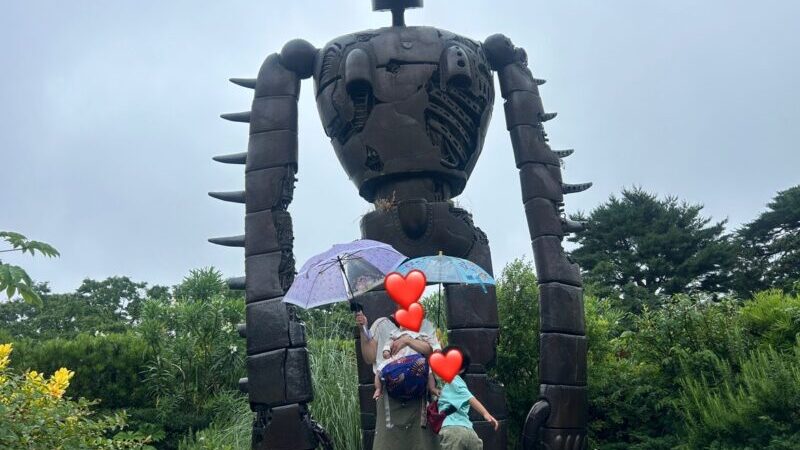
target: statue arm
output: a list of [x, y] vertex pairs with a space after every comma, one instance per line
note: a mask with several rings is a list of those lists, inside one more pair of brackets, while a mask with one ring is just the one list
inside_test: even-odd
[[280, 53], [267, 56], [256, 79], [231, 79], [233, 83], [255, 90], [251, 111], [222, 115], [224, 119], [249, 124], [248, 152], [214, 158], [219, 162], [245, 164], [245, 191], [212, 193], [212, 197], [246, 204], [245, 235], [236, 237], [213, 239], [216, 244], [245, 247], [245, 278], [231, 280], [233, 288], [245, 289], [247, 324], [239, 330], [247, 339], [247, 378], [240, 380], [240, 387], [248, 393], [251, 409], [256, 412], [252, 438], [254, 448], [270, 447], [290, 440], [296, 449], [312, 449], [326, 442], [324, 432], [311, 418], [306, 405], [313, 400], [313, 394], [304, 327], [297, 319], [294, 306], [283, 303], [282, 297], [292, 283], [295, 273], [292, 223], [288, 208], [293, 198], [298, 150], [297, 130], [300, 81], [312, 74], [317, 50], [305, 41], [296, 40], [288, 43]]
[[527, 55], [523, 49], [515, 47], [506, 36], [492, 35], [483, 45], [489, 63], [498, 74], [504, 105], [507, 129], [510, 133], [516, 165], [519, 170], [523, 201], [531, 239], [540, 292], [540, 361], [539, 368], [540, 398], [531, 409], [523, 429], [523, 449], [528, 450], [543, 444], [545, 448], [555, 448], [568, 443], [569, 449], [580, 450], [587, 447], [586, 343], [580, 270], [569, 260], [560, 243], [566, 233], [580, 231], [583, 225], [566, 219], [563, 214], [563, 195], [588, 189], [592, 183], [573, 185], [562, 183], [560, 158], [568, 156], [572, 151], [551, 151], [543, 125], [557, 114], [544, 111], [538, 88], [545, 81], [534, 78], [527, 66]]

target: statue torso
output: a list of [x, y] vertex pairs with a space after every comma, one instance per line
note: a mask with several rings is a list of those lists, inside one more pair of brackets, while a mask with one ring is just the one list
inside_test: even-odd
[[396, 185], [411, 182], [415, 190], [423, 189], [431, 192], [434, 200], [448, 200], [462, 191], [481, 151], [494, 100], [493, 78], [483, 50], [479, 43], [443, 30], [429, 27], [391, 27], [345, 35], [330, 42], [320, 51], [314, 74], [317, 104], [326, 134], [330, 137], [338, 157], [353, 182], [358, 186], [361, 196], [370, 201], [389, 197]]

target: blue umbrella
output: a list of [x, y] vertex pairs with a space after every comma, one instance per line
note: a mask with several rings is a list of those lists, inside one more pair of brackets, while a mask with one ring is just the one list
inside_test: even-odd
[[495, 285], [495, 279], [478, 265], [465, 259], [443, 255], [441, 251], [438, 256], [428, 256], [410, 259], [399, 266], [395, 271], [405, 276], [411, 270], [419, 270], [423, 272], [428, 282], [439, 283], [439, 309], [437, 313], [437, 318], [440, 314], [441, 306], [441, 283], [466, 284], [480, 284], [484, 292], [487, 293], [486, 284]]
[[436, 256], [429, 256], [410, 259], [399, 266], [396, 271], [403, 275], [413, 270], [420, 270], [425, 274], [427, 281], [437, 283], [476, 284], [480, 284], [486, 293], [485, 284], [494, 285], [495, 282], [494, 278], [478, 265], [472, 262], [461, 258], [446, 256], [441, 253]]

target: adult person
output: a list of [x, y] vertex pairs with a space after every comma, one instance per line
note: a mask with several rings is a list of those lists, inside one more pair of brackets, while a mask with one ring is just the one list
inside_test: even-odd
[[[424, 396], [403, 402], [383, 394], [377, 400], [376, 428], [373, 446], [373, 450], [438, 450], [440, 447], [438, 437], [427, 427], [425, 414], [426, 400]], [[360, 310], [355, 316], [360, 332], [361, 353], [365, 362], [373, 365], [373, 372], [384, 360], [382, 350], [388, 343], [392, 356], [407, 346], [425, 356], [440, 348], [433, 324], [424, 318], [419, 333], [429, 336], [428, 340], [415, 339], [406, 334], [392, 341], [392, 333], [399, 328], [392, 318], [383, 317], [376, 319], [369, 330], [369, 336], [364, 332], [368, 319]]]

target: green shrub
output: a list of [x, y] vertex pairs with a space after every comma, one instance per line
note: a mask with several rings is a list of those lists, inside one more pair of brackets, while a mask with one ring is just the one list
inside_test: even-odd
[[14, 366], [21, 369], [37, 368], [48, 373], [67, 366], [77, 374], [71, 386], [70, 394], [76, 398], [81, 397], [98, 401], [101, 408], [108, 409], [138, 407], [147, 407], [153, 404], [148, 397], [141, 372], [152, 353], [142, 338], [133, 333], [94, 335], [81, 334], [72, 339], [51, 339], [43, 341], [25, 340], [16, 343]]
[[725, 360], [720, 363], [727, 368], [725, 379], [720, 383], [709, 382], [705, 377], [693, 378], [687, 377], [682, 380], [682, 390], [677, 404], [684, 417], [688, 439], [683, 448], [746, 449], [800, 449], [800, 355], [800, 345], [796, 345], [790, 352], [779, 352], [769, 347], [753, 350], [740, 363], [741, 371], [735, 375]]
[[148, 437], [122, 431], [126, 425], [124, 413], [102, 416], [96, 415], [91, 409], [92, 403], [82, 398], [76, 401], [70, 400], [64, 396], [75, 373], [61, 367], [48, 378], [35, 371], [28, 371], [24, 374], [7, 369], [12, 348], [10, 344], [0, 345], [0, 419], [0, 449], [108, 449], [141, 448], [149, 441]]
[[156, 412], [155, 417], [162, 425], [167, 434], [160, 447], [172, 449], [189, 433], [205, 428], [214, 420], [219, 402], [228, 398], [228, 392], [238, 390], [238, 379], [245, 374], [244, 343], [236, 330], [236, 325], [244, 321], [244, 300], [239, 296], [219, 295], [227, 290], [220, 274], [212, 269], [202, 269], [191, 273], [176, 290], [186, 297], [168, 299], [163, 297], [148, 299], [141, 308], [141, 322], [136, 329], [150, 349], [151, 357], [142, 369], [145, 376], [144, 384], [154, 402]]
[[515, 260], [506, 266], [497, 281], [496, 287], [500, 328], [500, 334], [497, 349], [497, 362], [491, 373], [505, 385], [507, 402], [509, 410], [509, 442], [516, 444], [528, 412], [538, 398], [539, 318], [538, 287], [533, 266], [529, 261]]
[[768, 290], [754, 295], [753, 299], [746, 301], [741, 309], [740, 315], [742, 324], [752, 339], [757, 342], [760, 347], [772, 347], [778, 350], [789, 350], [793, 348], [800, 332], [800, 296], [784, 295], [780, 290]]

